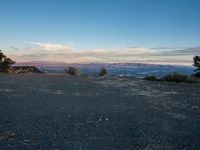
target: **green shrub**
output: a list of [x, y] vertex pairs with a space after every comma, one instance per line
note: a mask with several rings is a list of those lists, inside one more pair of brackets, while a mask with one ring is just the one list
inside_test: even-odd
[[17, 74], [22, 73], [43, 73], [43, 72], [39, 70], [39, 69], [34, 66], [15, 66], [9, 69], [9, 73]]
[[11, 67], [11, 65], [15, 64], [15, 61], [14, 61], [6, 56], [6, 54], [5, 56], [1, 50], [0, 51], [0, 72], [9, 72], [9, 70]]
[[193, 63], [194, 61], [193, 66], [196, 67], [195, 72], [197, 72], [193, 75], [197, 78], [200, 78], [200, 56], [197, 56], [193, 57]]
[[81, 71], [73, 67], [68, 67], [69, 68], [65, 69], [65, 72], [70, 75], [75, 76], [81, 76], [82, 75]]
[[107, 75], [108, 75], [108, 73], [106, 69], [104, 68], [102, 68], [99, 74], [100, 77]]
[[158, 79], [154, 76], [147, 76], [143, 79], [150, 81], [156, 81]]
[[193, 76], [197, 78], [200, 78], [200, 72], [196, 72]]
[[187, 82], [187, 80], [188, 76], [186, 75], [175, 73], [167, 75], [160, 79], [163, 81], [174, 82]]
[[187, 81], [187, 83], [200, 83], [200, 79], [194, 76], [188, 76]]
[[94, 78], [99, 76], [99, 73], [95, 72], [93, 72], [89, 74], [88, 77], [90, 78]]

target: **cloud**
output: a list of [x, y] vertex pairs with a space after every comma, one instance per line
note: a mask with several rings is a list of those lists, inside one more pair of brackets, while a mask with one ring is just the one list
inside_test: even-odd
[[68, 63], [85, 63], [94, 62], [102, 63], [100, 62], [109, 63], [144, 63], [167, 64], [172, 64], [187, 65], [192, 66], [192, 59], [194, 55], [200, 55], [200, 47], [187, 48], [180, 50], [172, 50], [169, 48], [176, 48], [174, 47], [159, 47], [161, 48], [170, 49], [170, 51], [162, 51], [150, 48], [138, 47], [123, 47], [103, 48], [105, 49], [100, 48], [85, 50], [81, 50], [76, 48], [74, 44], [54, 44], [50, 43], [32, 42], [26, 42], [25, 47], [20, 49], [14, 57], [16, 61], [62, 61]]
[[120, 48], [104, 49], [96, 49], [84, 51], [82, 52], [89, 55], [104, 55], [117, 56], [121, 55], [119, 56], [134, 55], [138, 55], [136, 54], [140, 55], [145, 54], [152, 52], [154, 52], [149, 49], [141, 47], [120, 47]]
[[19, 51], [20, 49], [20, 48], [13, 46], [9, 47], [14, 50]]
[[71, 45], [73, 44], [55, 44], [49, 43], [33, 42], [26, 42], [24, 43], [29, 45], [29, 47], [27, 49], [31, 51], [35, 51], [33, 50], [39, 51], [37, 50], [42, 51], [51, 52], [66, 51], [70, 51], [74, 49], [75, 48]]
[[20, 60], [28, 61], [32, 61], [36, 60], [38, 61], [42, 60], [55, 61], [63, 61], [71, 63], [78, 62], [76, 63], [83, 62], [131, 62], [133, 58], [142, 56], [147, 54], [151, 52], [151, 50], [145, 48], [139, 47], [120, 47], [101, 49], [101, 48], [86, 50], [80, 50], [74, 47], [69, 44], [68, 45], [64, 44], [53, 44], [49, 43], [33, 42], [26, 42], [25, 44], [28, 46], [24, 47], [21, 53], [17, 58]]
[[142, 47], [129, 47], [131, 48], [127, 48], [129, 54], [145, 54], [153, 52], [151, 49], [144, 48]]
[[157, 47], [151, 48], [149, 49], [156, 50], [179, 50], [183, 49], [190, 48], [189, 46], [160, 46], [162, 47]]
[[192, 47], [190, 48], [189, 48], [181, 50], [176, 50], [171, 52], [171, 54], [178, 55], [200, 55], [200, 47]]

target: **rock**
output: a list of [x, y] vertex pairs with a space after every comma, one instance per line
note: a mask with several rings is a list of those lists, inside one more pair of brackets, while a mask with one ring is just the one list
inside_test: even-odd
[[15, 136], [15, 133], [8, 131], [7, 132], [1, 133], [0, 134], [0, 140], [4, 140], [9, 138]]
[[106, 121], [109, 121], [109, 118], [105, 118]]
[[9, 119], [5, 119], [5, 123], [10, 123], [10, 120]]

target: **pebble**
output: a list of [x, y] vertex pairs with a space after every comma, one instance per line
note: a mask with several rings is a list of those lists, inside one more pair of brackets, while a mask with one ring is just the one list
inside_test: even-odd
[[1, 133], [0, 134], [0, 140], [8, 139], [9, 138], [15, 136], [15, 133], [8, 131], [7, 132]]
[[109, 118], [105, 118], [106, 121], [109, 121]]

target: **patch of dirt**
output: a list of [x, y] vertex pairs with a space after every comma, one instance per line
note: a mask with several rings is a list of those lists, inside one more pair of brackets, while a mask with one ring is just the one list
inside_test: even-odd
[[172, 113], [170, 113], [168, 112], [167, 114], [173, 118], [179, 120], [184, 120], [188, 117], [182, 114]]
[[44, 89], [40, 89], [41, 94], [42, 93], [49, 94], [62, 95], [66, 94], [61, 90], [54, 90]]
[[0, 89], [0, 92], [3, 92], [10, 93], [15, 91], [12, 89]]
[[96, 83], [103, 85], [105, 87], [113, 87], [123, 88], [125, 90], [125, 94], [126, 96], [131, 95], [137, 95], [149, 97], [154, 97], [154, 98], [158, 97], [162, 97], [170, 95], [174, 95], [178, 94], [178, 92], [170, 91], [164, 91], [156, 89], [155, 89], [151, 86], [145, 83], [145, 81], [137, 79], [138, 80], [134, 80], [122, 79], [124, 78], [120, 79], [120, 78], [116, 80], [106, 80], [96, 81]]

